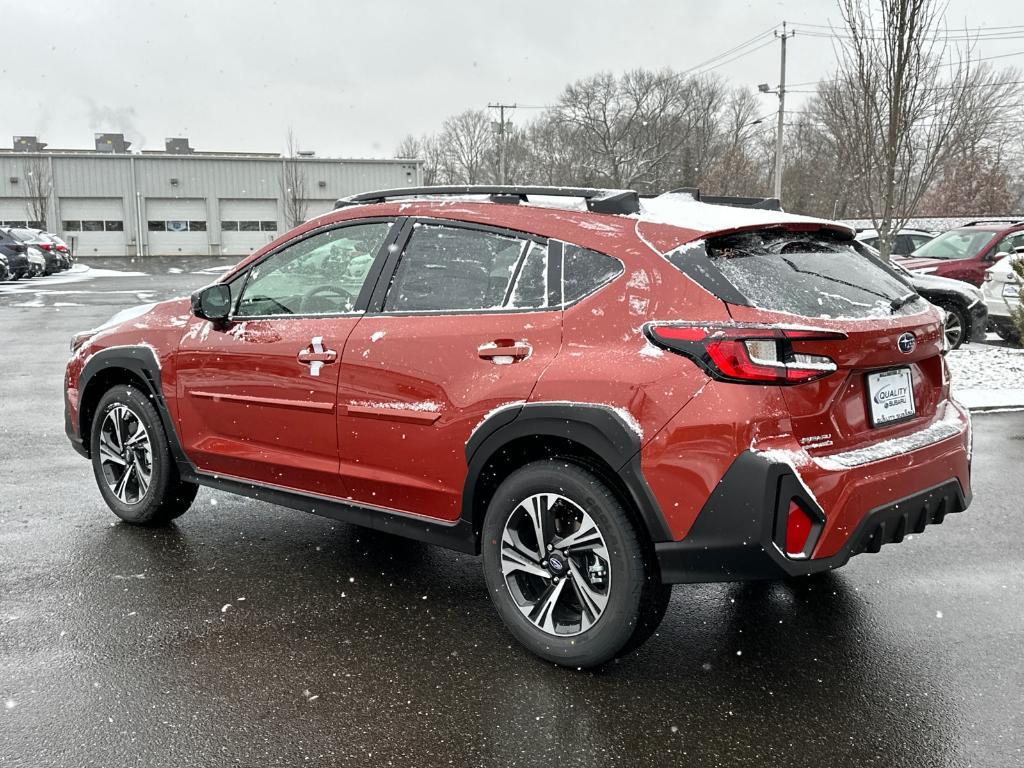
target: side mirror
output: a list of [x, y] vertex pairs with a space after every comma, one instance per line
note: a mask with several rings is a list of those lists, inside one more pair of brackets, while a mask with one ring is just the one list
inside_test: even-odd
[[996, 262], [1009, 255], [1006, 251], [1000, 251], [992, 255], [990, 255], [987, 260], [992, 262]]
[[193, 316], [212, 321], [224, 321], [229, 317], [231, 306], [231, 296], [229, 286], [222, 284], [213, 284], [197, 291], [191, 295], [191, 305]]

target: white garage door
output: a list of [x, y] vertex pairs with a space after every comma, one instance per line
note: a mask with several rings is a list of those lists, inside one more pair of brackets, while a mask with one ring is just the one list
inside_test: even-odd
[[60, 198], [61, 233], [65, 240], [72, 244], [77, 257], [86, 257], [95, 255], [108, 256], [126, 256], [125, 218], [121, 198]]
[[209, 255], [209, 249], [207, 227], [207, 212], [205, 199], [174, 198], [170, 199], [150, 198], [145, 201], [145, 216], [147, 231], [147, 255], [159, 256], [164, 255]]
[[224, 255], [246, 255], [268, 243], [277, 236], [279, 224], [276, 199], [250, 199], [242, 200], [222, 199], [220, 205], [221, 250]]
[[31, 220], [28, 198], [0, 198], [0, 226], [42, 228], [40, 222]]

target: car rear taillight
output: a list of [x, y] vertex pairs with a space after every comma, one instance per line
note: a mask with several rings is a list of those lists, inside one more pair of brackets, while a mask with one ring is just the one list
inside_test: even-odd
[[688, 323], [652, 323], [645, 325], [645, 334], [656, 345], [689, 357], [718, 379], [735, 383], [788, 385], [808, 382], [828, 376], [838, 370], [835, 362], [827, 356], [794, 351], [794, 344], [847, 339], [846, 334], [826, 329], [725, 324], [703, 325]]
[[16, 243], [11, 246], [16, 252], [21, 253], [26, 253], [27, 249], [27, 245], [23, 243]]
[[53, 244], [44, 242], [37, 245], [43, 250], [49, 252], [53, 250]]

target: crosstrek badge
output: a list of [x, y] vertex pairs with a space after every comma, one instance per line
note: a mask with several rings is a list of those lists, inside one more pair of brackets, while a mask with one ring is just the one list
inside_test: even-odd
[[873, 426], [879, 426], [904, 420], [915, 416], [915, 408], [911, 373], [909, 368], [905, 367], [868, 374], [867, 383], [871, 421]]

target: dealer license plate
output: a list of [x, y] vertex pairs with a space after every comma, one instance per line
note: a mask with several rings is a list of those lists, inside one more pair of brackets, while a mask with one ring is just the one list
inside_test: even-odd
[[911, 370], [907, 366], [884, 371], [867, 374], [867, 385], [871, 423], [875, 428], [911, 418], [915, 415], [915, 409]]

